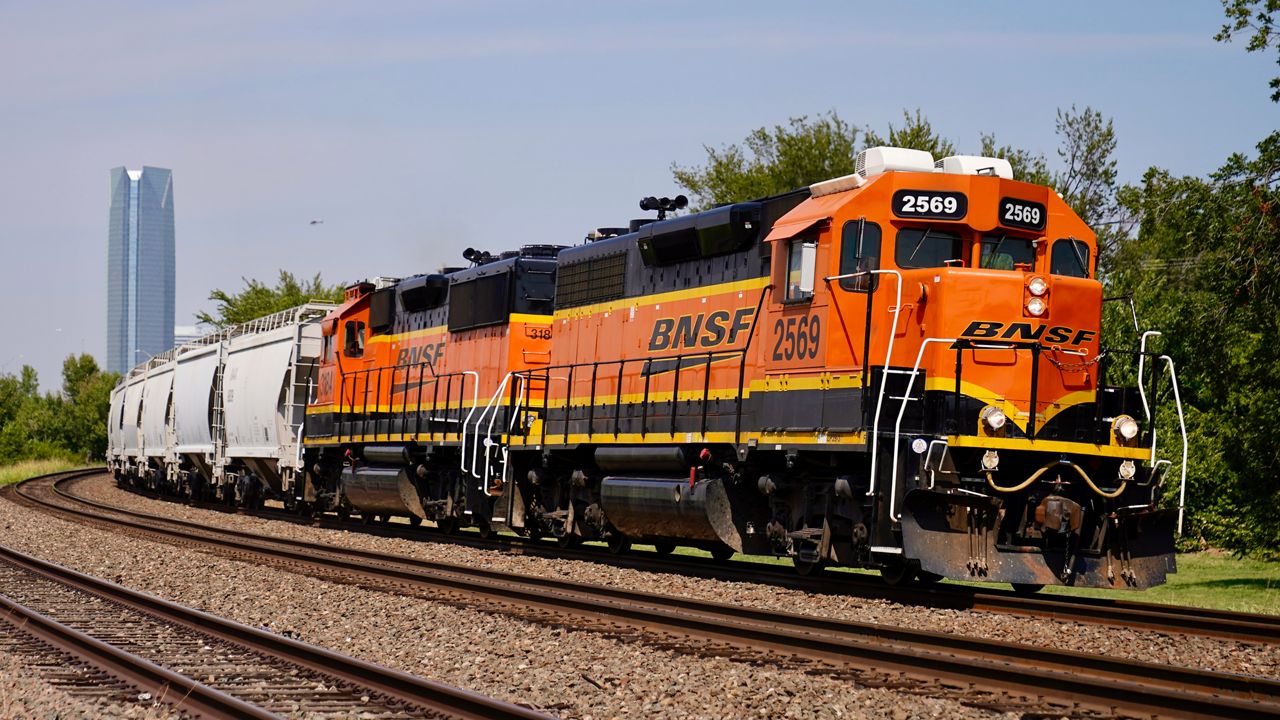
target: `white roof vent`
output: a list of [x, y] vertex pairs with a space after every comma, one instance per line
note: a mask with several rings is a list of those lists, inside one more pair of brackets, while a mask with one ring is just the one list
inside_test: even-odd
[[996, 176], [1005, 179], [1013, 180], [1012, 168], [1009, 161], [999, 158], [979, 156], [958, 155], [947, 157], [937, 161], [935, 167], [937, 171], [952, 174]]
[[926, 151], [889, 147], [877, 147], [867, 149], [858, 154], [855, 164], [855, 171], [866, 179], [890, 171], [924, 172], [930, 173], [934, 171], [934, 160], [931, 154]]
[[860, 187], [867, 182], [862, 175], [856, 173], [812, 184], [808, 187], [812, 197], [820, 197]]

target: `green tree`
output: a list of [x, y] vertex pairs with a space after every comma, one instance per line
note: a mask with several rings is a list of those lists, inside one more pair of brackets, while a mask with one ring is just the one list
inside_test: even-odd
[[1014, 178], [1031, 184], [1049, 185], [1052, 181], [1046, 158], [1041, 154], [1034, 154], [1029, 151], [1008, 145], [998, 145], [995, 133], [983, 133], [980, 138], [981, 149], [979, 154], [983, 156], [1009, 160]]
[[[1222, 42], [1230, 42], [1237, 33], [1252, 31], [1245, 48], [1248, 52], [1262, 51], [1274, 46], [1280, 51], [1280, 40], [1274, 26], [1274, 16], [1280, 12], [1280, 0], [1221, 0], [1227, 21], [1215, 36], [1215, 40]], [[1272, 91], [1271, 98], [1272, 102], [1280, 102], [1280, 76], [1270, 80], [1269, 86]], [[1280, 66], [1280, 53], [1276, 61]]]
[[944, 138], [933, 130], [931, 123], [925, 118], [920, 109], [916, 109], [914, 115], [905, 110], [903, 112], [903, 126], [896, 128], [890, 122], [887, 135], [881, 136], [869, 127], [864, 134], [866, 147], [887, 146], [927, 151], [938, 159], [956, 154], [955, 146], [951, 141]]
[[119, 374], [102, 372], [91, 355], [69, 355], [63, 363], [63, 385], [59, 393], [39, 394], [38, 377], [33, 369], [25, 366], [20, 376], [0, 375], [0, 464], [21, 460], [60, 457], [75, 460], [100, 459], [105, 456], [110, 391], [119, 381]]
[[672, 169], [676, 182], [693, 196], [695, 207], [704, 208], [787, 192], [819, 181], [853, 173], [856, 151], [857, 129], [845, 121], [833, 110], [812, 120], [805, 116], [791, 118], [788, 125], [776, 125], [772, 128], [761, 127], [748, 134], [741, 146], [734, 144], [717, 149], [706, 145], [707, 161], [705, 166], [688, 168], [673, 164]]
[[[1280, 468], [1280, 450], [1269, 434], [1280, 421], [1280, 347], [1274, 340], [1280, 333], [1280, 288], [1274, 280], [1280, 276], [1280, 135], [1278, 131], [1258, 144], [1256, 158], [1236, 154], [1208, 178], [1176, 177], [1156, 167], [1146, 172], [1141, 185], [1121, 192], [1120, 201], [1139, 223], [1136, 234], [1120, 246], [1108, 281], [1110, 293], [1132, 295], [1144, 324], [1163, 331], [1159, 349], [1176, 359], [1190, 438], [1188, 505], [1194, 533], [1211, 542], [1241, 551], [1276, 555], [1280, 546], [1280, 520], [1274, 510], [1280, 503], [1280, 485], [1275, 482], [1276, 468]], [[1172, 403], [1165, 402], [1158, 419], [1166, 447], [1177, 437]]]
[[290, 272], [281, 270], [274, 288], [258, 280], [243, 279], [246, 287], [234, 295], [218, 288], [212, 291], [209, 298], [219, 304], [214, 314], [202, 311], [197, 314], [198, 322], [221, 328], [242, 323], [312, 301], [340, 302], [343, 296], [344, 284], [330, 286], [325, 284], [318, 273], [308, 282], [301, 282]]

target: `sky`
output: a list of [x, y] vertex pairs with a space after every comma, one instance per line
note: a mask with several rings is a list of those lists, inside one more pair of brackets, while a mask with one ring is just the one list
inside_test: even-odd
[[108, 169], [149, 165], [173, 169], [177, 244], [177, 325], [191, 325], [213, 289], [238, 290], [246, 277], [273, 281], [280, 268], [334, 282], [431, 272], [459, 262], [466, 246], [496, 251], [533, 243], [574, 244], [595, 227], [626, 224], [644, 195], [676, 195], [670, 166], [702, 164], [705, 148], [739, 142], [750, 130], [832, 110], [859, 127], [885, 128], [916, 107], [963, 151], [976, 152], [982, 131], [1055, 160], [1057, 109], [1092, 106], [1115, 121], [1120, 179], [1134, 183], [1153, 164], [1179, 174], [1205, 174], [1236, 152], [1249, 152], [1280, 121], [1280, 106], [1268, 100], [1275, 53], [1245, 53], [1243, 38], [1225, 45], [1211, 39], [1223, 21], [1219, 2], [914, 3], [709, 1], [636, 3], [472, 0], [357, 3], [270, 2], [0, 2], [0, 274], [9, 308], [0, 314], [0, 374], [35, 366], [45, 389], [57, 389], [63, 358], [83, 351], [105, 361]]

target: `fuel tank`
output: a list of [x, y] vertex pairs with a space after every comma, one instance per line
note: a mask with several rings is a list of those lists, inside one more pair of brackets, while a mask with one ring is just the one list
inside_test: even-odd
[[426, 518], [417, 490], [409, 475], [409, 470], [393, 466], [383, 467], [371, 465], [366, 465], [355, 468], [345, 467], [342, 472], [341, 479], [343, 493], [350, 505], [362, 513], [385, 514]]
[[632, 538], [667, 538], [722, 543], [739, 552], [743, 550], [741, 536], [734, 522], [732, 507], [722, 482], [718, 479], [698, 481], [691, 486], [687, 478], [616, 477], [608, 476], [601, 481], [601, 505], [610, 523], [624, 534]]

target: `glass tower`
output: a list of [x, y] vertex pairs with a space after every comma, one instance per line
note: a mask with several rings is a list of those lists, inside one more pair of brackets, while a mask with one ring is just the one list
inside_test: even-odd
[[110, 203], [108, 237], [107, 370], [122, 373], [173, 346], [175, 306], [175, 243], [172, 176], [170, 170], [151, 167], [135, 170], [120, 167], [110, 170]]

